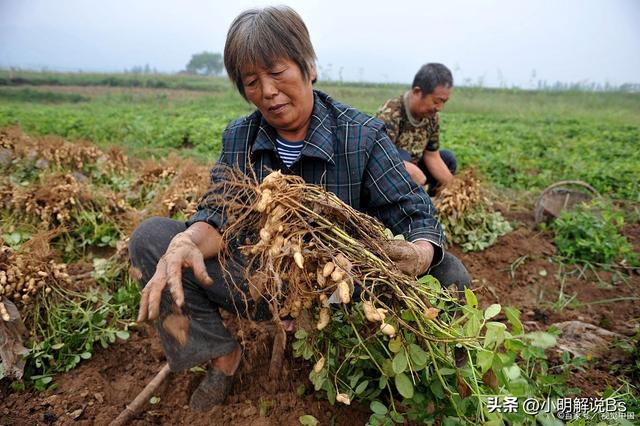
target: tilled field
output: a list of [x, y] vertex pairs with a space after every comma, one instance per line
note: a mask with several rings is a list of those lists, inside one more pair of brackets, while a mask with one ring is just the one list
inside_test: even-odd
[[[58, 139], [33, 140], [15, 129], [2, 132], [3, 155], [12, 157], [8, 161], [28, 159], [36, 170], [22, 170], [25, 184], [18, 184], [5, 176], [0, 195], [12, 214], [30, 216], [35, 229], [57, 235], [68, 233], [77, 244], [81, 237], [67, 230], [78, 225], [77, 207], [113, 218], [115, 237], [125, 236], [142, 218], [153, 214], [164, 215], [189, 214], [206, 184], [207, 167], [184, 165], [176, 158], [159, 165], [148, 162], [135, 162], [113, 152], [108, 157], [86, 144], [81, 152]], [[530, 214], [505, 208], [501, 211], [507, 219], [518, 224], [514, 231], [500, 238], [496, 244], [482, 252], [464, 253], [457, 247], [451, 248], [463, 261], [471, 273], [481, 306], [498, 303], [519, 308], [527, 331], [546, 330], [554, 324], [575, 321], [594, 325], [626, 337], [636, 334], [639, 318], [640, 276], [634, 271], [612, 285], [613, 273], [599, 272], [600, 278], [568, 273], [550, 260], [555, 251], [550, 234], [533, 230]], [[313, 415], [323, 424], [364, 424], [370, 416], [369, 408], [357, 404], [332, 406], [319, 394], [314, 394], [308, 376], [309, 366], [287, 352], [281, 378], [275, 383], [267, 377], [273, 332], [271, 323], [249, 323], [229, 315], [226, 319], [232, 329], [239, 330], [247, 358], [242, 372], [226, 405], [205, 414], [189, 412], [188, 397], [202, 376], [202, 371], [189, 371], [170, 375], [156, 393], [157, 398], [135, 420], [132, 424], [223, 424], [256, 425], [297, 424], [300, 415]], [[145, 325], [130, 328], [131, 338], [119, 341], [105, 349], [97, 348], [90, 359], [81, 362], [75, 369], [55, 376], [54, 385], [45, 391], [14, 391], [8, 379], [0, 381], [0, 425], [47, 424], [106, 424], [117, 416], [164, 364], [164, 357], [153, 327]], [[633, 363], [614, 343], [600, 351], [586, 354], [590, 360], [583, 370], [571, 375], [569, 384], [579, 389], [578, 395], [594, 397], [608, 385], [617, 388], [625, 366]], [[78, 290], [96, 286], [95, 275], [87, 274], [92, 269], [86, 260], [69, 263], [67, 270], [71, 284]], [[108, 244], [96, 248], [87, 243], [86, 255], [90, 257], [115, 255], [124, 260], [122, 245]], [[124, 191], [100, 192], [113, 187], [114, 179], [105, 179], [104, 170], [122, 170], [130, 184], [120, 184]], [[626, 226], [624, 234], [640, 252], [640, 224]], [[561, 277], [564, 281], [563, 294], [576, 297], [572, 303], [558, 303], [567, 300], [559, 295]], [[3, 234], [16, 231], [16, 223], [3, 222]], [[62, 263], [65, 256], [63, 252], [49, 256]], [[39, 173], [51, 174], [47, 181], [34, 177]], [[61, 283], [44, 282], [42, 290]], [[27, 310], [33, 300], [18, 306]], [[95, 182], [110, 182], [101, 186]]]
[[[211, 413], [199, 414], [188, 411], [188, 397], [197, 384], [202, 373], [184, 372], [170, 376], [156, 394], [161, 399], [139, 416], [132, 424], [207, 424], [270, 425], [297, 424], [299, 415], [310, 414], [326, 425], [335, 416], [336, 424], [364, 424], [369, 416], [368, 407], [333, 405], [308, 393], [311, 386], [307, 379], [308, 365], [287, 355], [281, 380], [274, 384], [267, 378], [271, 337], [268, 323], [250, 325], [250, 332], [244, 336], [250, 358], [226, 406], [215, 409]], [[68, 373], [57, 376], [55, 389], [44, 392], [12, 393], [6, 382], [1, 390], [0, 412], [3, 425], [44, 424], [106, 424], [118, 415], [165, 363], [163, 353], [153, 327], [144, 326], [137, 329], [130, 340], [98, 352], [95, 357]], [[554, 278], [557, 267], [546, 260], [554, 249], [545, 236], [522, 226], [485, 251], [471, 254], [459, 253], [476, 281], [481, 302], [486, 305], [497, 302], [521, 308], [528, 330], [544, 330], [554, 323], [571, 320], [577, 320], [600, 326], [627, 336], [633, 334], [634, 319], [640, 318], [640, 308], [636, 302], [626, 301], [553, 311], [540, 301], [552, 303], [558, 292], [558, 284]], [[611, 370], [616, 364], [628, 362], [620, 351], [612, 350], [605, 356], [590, 363], [586, 370], [571, 377], [570, 384], [581, 389], [580, 395], [593, 397], [607, 385], [617, 386], [619, 375]], [[577, 293], [581, 303], [624, 297], [639, 297], [640, 276], [634, 275], [627, 283], [611, 288], [605, 288], [593, 281], [573, 279], [568, 281], [565, 289], [568, 294]], [[509, 275], [508, 270], [513, 260], [528, 254], [528, 260], [517, 270], [514, 280]], [[640, 227], [628, 228], [629, 236], [638, 242]], [[306, 392], [300, 397], [299, 385], [305, 385]], [[520, 214], [509, 218], [527, 219]], [[545, 278], [539, 274], [542, 269], [547, 271]]]

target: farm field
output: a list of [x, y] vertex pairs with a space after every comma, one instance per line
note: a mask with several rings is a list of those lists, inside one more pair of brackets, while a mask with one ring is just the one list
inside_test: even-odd
[[[221, 134], [229, 121], [253, 111], [224, 79], [187, 76], [142, 76], [0, 72], [0, 185], [2, 246], [24, 255], [42, 264], [64, 265], [58, 284], [66, 283], [70, 293], [60, 292], [58, 300], [75, 301], [58, 309], [48, 305], [44, 290], [56, 286], [44, 283], [25, 322], [30, 326], [42, 321], [42, 312], [48, 313], [47, 321], [60, 327], [37, 331], [48, 338], [31, 348], [24, 382], [13, 382], [0, 374], [0, 425], [27, 424], [106, 424], [117, 416], [164, 364], [164, 357], [153, 327], [134, 325], [138, 293], [126, 270], [126, 238], [138, 222], [152, 215], [187, 218], [207, 184], [207, 170], [219, 155]], [[525, 331], [551, 333], [555, 343], [537, 360], [543, 367], [532, 374], [538, 386], [550, 396], [599, 397], [613, 395], [625, 402], [627, 411], [640, 417], [640, 277], [638, 267], [640, 235], [640, 95], [627, 93], [537, 92], [504, 89], [456, 88], [442, 115], [442, 146], [455, 152], [462, 170], [474, 169], [491, 204], [510, 224], [512, 230], [482, 251], [466, 252], [457, 244], [449, 248], [464, 261], [474, 280], [474, 290], [483, 309], [493, 304], [516, 308]], [[203, 373], [197, 370], [172, 375], [156, 392], [157, 398], [132, 424], [178, 424], [230, 422], [245, 425], [298, 424], [300, 416], [312, 415], [323, 424], [364, 424], [372, 413], [368, 404], [330, 405], [308, 380], [309, 364], [287, 351], [282, 380], [272, 384], [267, 374], [272, 331], [270, 323], [254, 324], [228, 316], [229, 325], [242, 331], [248, 360], [227, 405], [204, 417], [188, 411], [188, 397]], [[535, 227], [532, 207], [543, 189], [556, 181], [581, 179], [594, 187], [606, 200], [598, 208], [607, 223], [592, 222], [589, 210], [552, 226]], [[399, 85], [343, 84], [319, 83], [317, 88], [368, 113], [405, 89]], [[74, 343], [59, 336], [95, 311], [100, 314]], [[596, 329], [610, 333], [593, 339], [597, 346], [577, 349], [574, 342]], [[3, 270], [10, 260], [3, 253], [0, 260]], [[591, 325], [579, 332], [565, 327]], [[587, 237], [572, 231], [593, 230]], [[594, 235], [601, 224], [604, 234]], [[508, 321], [502, 312], [497, 321]]]

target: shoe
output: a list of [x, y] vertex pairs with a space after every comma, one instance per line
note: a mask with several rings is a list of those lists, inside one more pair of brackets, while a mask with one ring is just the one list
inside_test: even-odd
[[209, 411], [216, 406], [224, 403], [232, 388], [235, 376], [240, 370], [242, 366], [242, 354], [237, 368], [233, 375], [228, 376], [218, 369], [212, 366], [208, 369], [204, 378], [192, 394], [190, 398], [190, 408], [195, 411], [204, 412]]

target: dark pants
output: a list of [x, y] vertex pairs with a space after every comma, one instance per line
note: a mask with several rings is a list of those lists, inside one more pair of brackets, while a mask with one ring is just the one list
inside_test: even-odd
[[[426, 183], [429, 188], [429, 195], [434, 196], [439, 183], [428, 170], [423, 158], [416, 164], [421, 171], [426, 175]], [[457, 160], [454, 153], [448, 150], [438, 150], [443, 161], [451, 173], [455, 174], [457, 167]], [[398, 149], [401, 160], [405, 161], [412, 162], [411, 154], [407, 151], [402, 149]]]
[[[205, 261], [208, 274], [215, 281], [211, 287], [205, 287], [198, 284], [191, 270], [183, 270], [184, 305], [182, 311], [189, 319], [188, 339], [185, 345], [181, 346], [162, 326], [164, 320], [172, 311], [172, 300], [168, 288], [162, 295], [159, 318], [155, 324], [165, 351], [171, 371], [183, 370], [229, 353], [235, 349], [237, 343], [224, 326], [219, 310], [221, 308], [244, 316], [256, 310], [253, 301], [248, 295], [248, 286], [242, 279], [243, 273], [242, 264], [238, 263], [230, 265], [229, 270], [233, 278], [234, 284], [229, 284], [224, 276], [217, 258]], [[165, 252], [172, 238], [178, 233], [187, 229], [184, 223], [161, 217], [154, 217], [145, 221], [133, 232], [129, 242], [129, 253], [132, 266], [139, 269], [142, 274], [140, 285], [142, 286], [152, 278], [160, 258]], [[470, 278], [465, 268], [457, 258], [446, 251], [444, 259], [440, 264], [429, 271], [445, 288], [455, 283], [460, 288], [470, 285]], [[258, 313], [253, 319], [265, 319], [269, 316]], [[259, 306], [257, 311], [264, 311]]]

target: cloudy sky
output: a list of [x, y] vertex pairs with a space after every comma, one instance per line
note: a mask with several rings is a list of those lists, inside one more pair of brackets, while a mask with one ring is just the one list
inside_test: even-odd
[[0, 67], [44, 68], [63, 71], [117, 71], [146, 64], [164, 73], [183, 70], [192, 53], [203, 51], [222, 52], [227, 29], [234, 17], [245, 8], [275, 4], [287, 4], [298, 11], [308, 26], [318, 57], [320, 77], [353, 81], [408, 82], [422, 63], [443, 62], [451, 68], [458, 83], [481, 83], [486, 86], [535, 86], [538, 80], [554, 82], [640, 83], [640, 0], [396, 0], [392, 1], [296, 0], [270, 2], [245, 0], [230, 1], [183, 0], [0, 0]]

